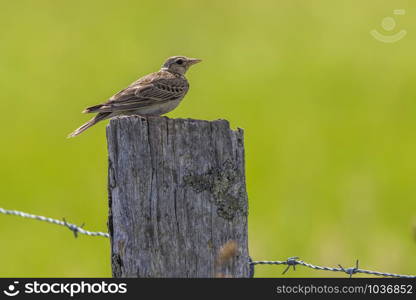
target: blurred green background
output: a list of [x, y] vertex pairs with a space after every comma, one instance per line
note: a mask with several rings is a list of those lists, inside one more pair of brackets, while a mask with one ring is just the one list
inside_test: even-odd
[[[363, 269], [416, 274], [415, 243], [413, 233], [416, 211], [416, 40], [416, 3], [412, 1], [335, 1], [329, 0], [229, 1], [112, 1], [0, 0], [0, 76], [3, 110], [0, 120], [1, 136], [0, 159], [1, 207], [59, 218], [65, 217], [76, 225], [85, 222], [88, 230], [106, 231], [107, 206], [106, 189], [107, 154], [104, 121], [75, 139], [67, 140], [65, 136], [89, 118], [79, 112], [86, 107], [102, 102], [137, 78], [158, 69], [166, 57], [178, 54], [202, 58], [204, 62], [192, 68], [187, 76], [191, 83], [191, 89], [184, 101], [169, 117], [230, 120], [232, 126], [245, 128], [247, 183], [250, 204], [249, 227], [250, 254], [254, 260], [283, 260], [292, 255], [319, 265], [350, 267], [359, 258]], [[76, 239], [64, 228], [35, 221], [0, 215], [0, 276], [111, 277], [108, 239], [82, 236]], [[407, 29], [408, 35], [395, 43], [382, 43], [369, 34], [374, 28], [388, 37]], [[285, 276], [346, 276], [342, 274], [316, 271], [301, 268]], [[280, 276], [284, 267], [260, 266], [256, 268], [256, 276]], [[390, 31], [383, 29], [381, 23], [384, 17], [393, 17], [398, 24]], [[406, 15], [393, 15], [393, 9], [406, 9]]]

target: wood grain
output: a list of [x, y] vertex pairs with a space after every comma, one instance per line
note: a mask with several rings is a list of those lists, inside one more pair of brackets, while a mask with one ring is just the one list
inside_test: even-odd
[[245, 179], [243, 129], [231, 130], [227, 120], [208, 121], [188, 119], [170, 119], [166, 117], [149, 117], [129, 116], [112, 119], [107, 127], [109, 162], [108, 184], [109, 194], [109, 215], [108, 226], [111, 239], [112, 269], [114, 277], [249, 277], [247, 235], [247, 218], [248, 208]]

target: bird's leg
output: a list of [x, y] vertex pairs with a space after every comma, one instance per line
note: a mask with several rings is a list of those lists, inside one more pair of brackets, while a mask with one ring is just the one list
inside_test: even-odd
[[156, 114], [146, 114], [145, 117], [148, 118], [153, 118], [162, 117], [160, 115]]
[[145, 119], [149, 118], [160, 117], [160, 115], [156, 114], [130, 114], [128, 115], [140, 117]]

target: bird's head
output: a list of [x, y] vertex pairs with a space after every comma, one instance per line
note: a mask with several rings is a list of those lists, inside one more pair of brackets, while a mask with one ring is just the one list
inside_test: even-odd
[[165, 70], [170, 72], [179, 74], [184, 75], [191, 65], [198, 63], [202, 61], [201, 59], [191, 58], [190, 58], [183, 56], [175, 56], [168, 58], [165, 62], [162, 67], [162, 70]]

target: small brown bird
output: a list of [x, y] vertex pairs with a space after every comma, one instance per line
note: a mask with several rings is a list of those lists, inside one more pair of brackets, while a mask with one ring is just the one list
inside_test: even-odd
[[97, 113], [96, 116], [70, 134], [68, 138], [76, 136], [100, 121], [121, 115], [132, 115], [155, 116], [161, 115], [169, 112], [176, 108], [184, 97], [189, 89], [189, 84], [184, 75], [191, 65], [202, 61], [199, 59], [182, 56], [174, 56], [167, 59], [159, 71], [145, 76], [132, 83], [130, 86], [114, 95], [105, 103], [86, 108], [82, 113]]

